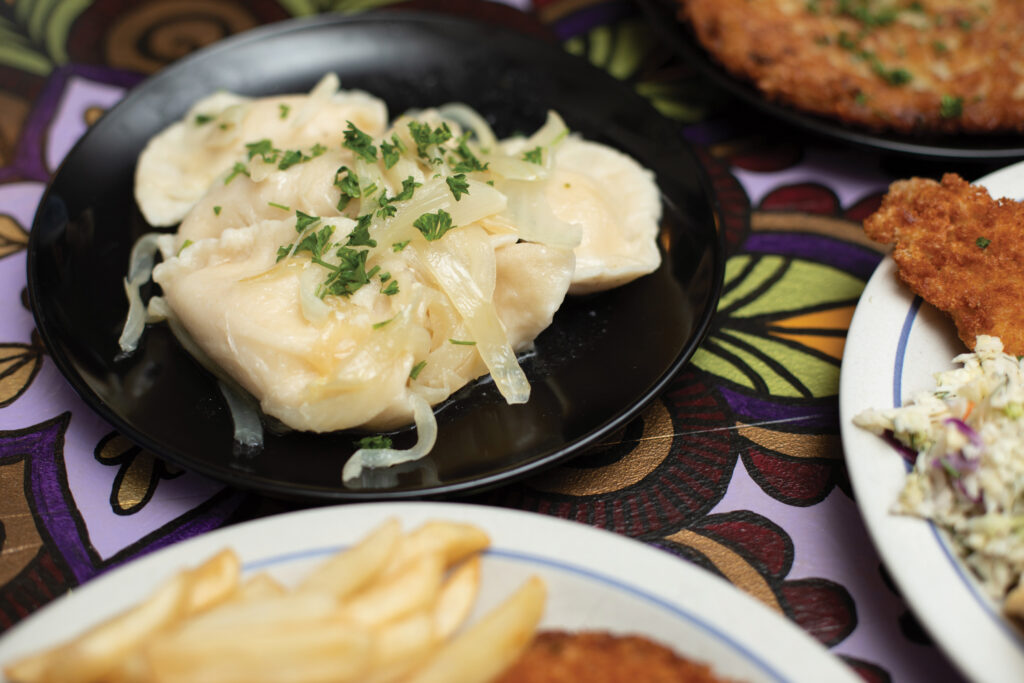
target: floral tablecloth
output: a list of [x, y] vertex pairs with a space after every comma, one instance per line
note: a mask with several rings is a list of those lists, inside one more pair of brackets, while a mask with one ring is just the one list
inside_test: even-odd
[[890, 180], [913, 173], [934, 175], [939, 169], [819, 140], [748, 111], [708, 84], [660, 43], [640, 12], [628, 2], [589, 0], [390, 2], [371, 0], [9, 0], [0, 5], [0, 629], [5, 629], [76, 585], [145, 553], [220, 526], [288, 509], [294, 505], [235, 490], [163, 463], [113, 430], [79, 400], [56, 370], [38, 338], [26, 296], [25, 251], [36, 206], [52, 173], [86, 128], [143, 78], [194, 49], [255, 26], [300, 15], [408, 6], [470, 15], [548, 36], [633, 86], [679, 126], [713, 180], [728, 250], [725, 288], [711, 331], [691, 363], [642, 415], [605, 443], [562, 467], [468, 500], [573, 519], [643, 540], [719, 574], [799, 625], [870, 681], [959, 681], [949, 662], [929, 641], [886, 576], [852, 500], [839, 436], [837, 392], [845, 335], [859, 295], [882, 253], [863, 236], [859, 222], [875, 208]]

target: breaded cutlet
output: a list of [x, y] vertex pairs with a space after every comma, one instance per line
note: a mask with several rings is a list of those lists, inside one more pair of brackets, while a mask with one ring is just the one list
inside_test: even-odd
[[898, 267], [900, 277], [915, 293], [953, 318], [962, 341], [973, 350], [976, 335], [983, 334], [1001, 337], [1006, 353], [1024, 355], [1024, 203], [1005, 199], [994, 200], [983, 187], [972, 185], [956, 174], [945, 174], [941, 181], [919, 178], [896, 181], [890, 187], [879, 209], [864, 221], [866, 235], [875, 241], [893, 245], [892, 255]]
[[971, 133], [1024, 130], [1024, 2], [1007, 0], [679, 0], [681, 18], [689, 23], [702, 46], [730, 73], [755, 85], [768, 98], [808, 112], [873, 129], [912, 133]]
[[603, 632], [583, 632], [543, 631], [537, 635], [523, 656], [493, 683], [726, 683], [725, 679], [717, 677], [707, 665], [684, 659], [668, 648], [644, 637], [631, 635], [621, 636]]

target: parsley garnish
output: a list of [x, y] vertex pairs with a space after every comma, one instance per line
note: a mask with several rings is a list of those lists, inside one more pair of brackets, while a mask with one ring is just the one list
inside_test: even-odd
[[302, 239], [295, 248], [294, 253], [299, 253], [304, 251], [308, 251], [315, 262], [319, 262], [329, 244], [334, 231], [334, 226], [329, 224], [315, 232], [311, 232]]
[[248, 159], [251, 160], [258, 155], [262, 158], [264, 162], [273, 163], [277, 158], [280, 151], [273, 147], [270, 139], [265, 138], [258, 141], [244, 144], [248, 152]]
[[940, 100], [940, 116], [945, 119], [961, 117], [963, 105], [963, 98], [944, 94]]
[[392, 440], [388, 437], [381, 435], [373, 435], [357, 440], [354, 444], [357, 448], [368, 449], [391, 448], [392, 444]]
[[462, 194], [469, 194], [469, 186], [465, 174], [461, 173], [453, 176], [449, 176], [445, 179], [456, 201], [460, 200]]
[[219, 205], [215, 205], [213, 208], [213, 212], [215, 216], [219, 216], [223, 208]]
[[991, 244], [991, 240], [982, 236], [981, 236], [976, 239], [975, 244], [980, 248], [984, 250]]
[[375, 266], [369, 273], [365, 269], [365, 262], [368, 254], [367, 250], [354, 250], [342, 245], [336, 253], [340, 260], [340, 264], [336, 266], [321, 260], [315, 260], [318, 264], [328, 268], [332, 271], [318, 291], [318, 295], [321, 299], [328, 295], [343, 296], [347, 297], [369, 282], [379, 268]]
[[446, 122], [431, 131], [430, 125], [414, 120], [409, 122], [408, 127], [412, 137], [417, 147], [417, 154], [423, 158], [429, 158], [428, 150], [430, 146], [442, 144], [452, 138], [452, 133]]
[[394, 317], [372, 324], [372, 329], [379, 329], [383, 327], [392, 321]]
[[289, 206], [281, 204], [274, 202], [268, 202], [268, 206], [286, 211], [290, 211], [291, 210]]
[[429, 241], [435, 241], [442, 238], [446, 232], [456, 227], [452, 225], [450, 214], [440, 208], [436, 213], [425, 213], [416, 219], [413, 224], [423, 235]]
[[176, 256], [180, 256], [185, 249], [193, 244], [193, 241], [187, 238], [182, 244], [177, 253]]
[[397, 253], [402, 251], [409, 244], [410, 240], [404, 240], [406, 241], [397, 242], [392, 244], [392, 250]]
[[449, 338], [449, 341], [451, 344], [458, 345], [475, 346], [477, 342], [476, 341], [458, 340]]
[[377, 247], [377, 242], [369, 237], [369, 227], [373, 216], [369, 214], [358, 217], [356, 226], [349, 234], [346, 246], [362, 246]]
[[[360, 187], [360, 182], [358, 177], [355, 172], [351, 170], [346, 166], [342, 166], [337, 170], [334, 185], [340, 189], [341, 193], [337, 206], [339, 212], [346, 208], [351, 199], [360, 197], [363, 193]], [[344, 171], [345, 177], [340, 176]]]
[[427, 363], [428, 361], [424, 360], [414, 365], [410, 372], [410, 378], [414, 380], [417, 378]]
[[320, 217], [310, 215], [298, 210], [296, 212], [296, 231], [301, 233], [309, 227], [319, 221]]
[[283, 152], [278, 168], [281, 170], [285, 170], [290, 167], [303, 161], [307, 160], [311, 157], [305, 157], [300, 150], [288, 150]]
[[485, 163], [481, 163], [469, 147], [467, 143], [468, 132], [459, 138], [458, 145], [455, 152], [461, 157], [462, 161], [457, 162], [452, 166], [455, 173], [467, 173], [477, 171], [484, 171], [488, 169], [489, 164]]
[[542, 148], [539, 146], [531, 150], [525, 152], [522, 158], [525, 161], [539, 165], [542, 164]]
[[290, 111], [290, 106], [281, 102], [278, 106], [280, 111], [279, 118], [282, 119], [286, 119]]
[[382, 288], [381, 292], [388, 296], [396, 295], [399, 291], [399, 287], [396, 280], [391, 280], [387, 285], [387, 286]]
[[401, 153], [405, 151], [405, 146], [395, 133], [392, 136], [392, 143], [383, 140], [380, 144], [381, 155], [387, 169], [392, 168], [397, 162]]
[[197, 114], [194, 119], [195, 125], [202, 125], [210, 122], [216, 118], [212, 115], [202, 114]]
[[226, 185], [230, 183], [237, 175], [242, 174], [249, 176], [250, 174], [246, 165], [240, 162], [236, 162], [232, 168], [231, 172], [225, 179], [224, 184]]
[[351, 150], [368, 162], [375, 162], [377, 159], [377, 149], [372, 143], [372, 137], [358, 129], [351, 121], [348, 121], [348, 127], [344, 133], [344, 139], [343, 146]]
[[387, 197], [386, 191], [382, 191], [378, 199], [378, 206], [380, 207], [376, 214], [380, 217], [390, 217], [394, 216], [397, 210], [392, 204], [401, 201], [407, 201], [412, 198], [416, 187], [420, 187], [421, 183], [417, 183], [411, 175], [402, 181], [402, 190], [393, 197]]

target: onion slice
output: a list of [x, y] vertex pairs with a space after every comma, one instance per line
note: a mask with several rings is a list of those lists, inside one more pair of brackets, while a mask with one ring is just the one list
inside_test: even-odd
[[146, 305], [142, 300], [140, 290], [141, 286], [150, 280], [161, 233], [154, 233], [143, 234], [134, 244], [131, 252], [128, 273], [124, 281], [124, 285], [129, 304], [129, 310], [118, 342], [122, 352], [128, 354], [135, 351], [146, 324]]
[[363, 448], [356, 451], [344, 465], [342, 475], [343, 481], [347, 482], [360, 477], [364, 468], [384, 468], [421, 459], [428, 454], [435, 444], [437, 435], [437, 423], [431, 405], [418, 394], [410, 393], [408, 399], [412, 406], [417, 434], [417, 441], [410, 449], [376, 448]]

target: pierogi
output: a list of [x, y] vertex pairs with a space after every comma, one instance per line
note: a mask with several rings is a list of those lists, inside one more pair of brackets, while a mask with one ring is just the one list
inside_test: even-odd
[[[653, 174], [620, 152], [571, 134], [555, 112], [533, 136], [498, 140], [480, 115], [459, 104], [402, 115], [388, 127], [385, 103], [365, 93], [339, 91], [336, 77], [328, 76], [309, 94], [252, 99], [220, 92], [197, 103], [186, 117], [155, 137], [141, 155], [136, 174], [136, 200], [152, 225], [180, 224], [176, 232], [140, 239], [126, 283], [132, 305], [121, 348], [132, 351], [144, 323], [167, 318], [205, 365], [255, 397], [264, 413], [295, 429], [325, 433], [354, 427], [388, 431], [416, 420], [419, 442], [409, 451], [393, 451], [387, 438], [374, 438], [349, 461], [343, 476], [354, 479], [364, 466], [383, 466], [423, 456], [433, 444], [436, 428], [431, 408], [471, 381], [488, 373], [509, 404], [528, 401], [530, 386], [516, 358], [549, 325], [567, 293], [589, 293], [617, 286], [655, 270], [661, 262], [656, 240], [661, 206]], [[137, 288], [147, 279], [153, 250], [163, 257], [150, 273], [163, 292], [149, 302], [147, 319]]]

